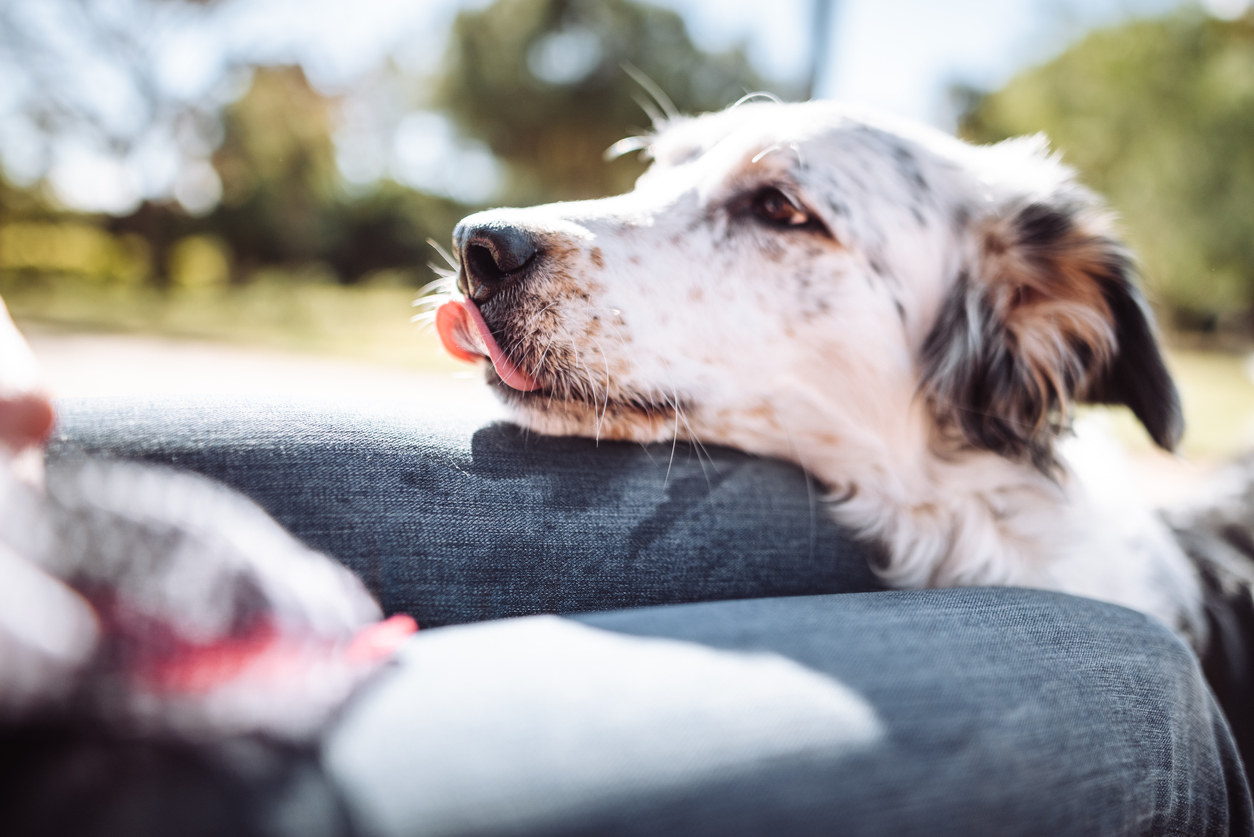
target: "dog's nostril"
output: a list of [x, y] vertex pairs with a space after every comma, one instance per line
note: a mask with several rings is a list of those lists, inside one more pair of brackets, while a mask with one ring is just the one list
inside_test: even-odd
[[461, 249], [462, 263], [471, 295], [481, 302], [507, 280], [519, 275], [533, 260], [538, 252], [535, 241], [529, 233], [511, 226], [498, 224], [486, 224], [467, 228], [459, 226], [455, 233], [455, 240]]
[[504, 279], [508, 272], [498, 265], [492, 253], [487, 247], [477, 244], [471, 244], [466, 247], [463, 256], [463, 264], [470, 275], [477, 282], [481, 284], [491, 284], [496, 283]]

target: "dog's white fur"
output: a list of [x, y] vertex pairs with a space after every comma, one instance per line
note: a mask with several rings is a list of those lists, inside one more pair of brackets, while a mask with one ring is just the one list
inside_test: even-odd
[[[479, 295], [482, 315], [509, 356], [541, 385], [537, 392], [516, 392], [496, 381], [522, 423], [538, 431], [646, 441], [699, 440], [795, 461], [830, 488], [835, 517], [885, 545], [884, 578], [899, 586], [1014, 585], [1054, 589], [1116, 602], [1153, 614], [1200, 645], [1204, 632], [1197, 575], [1162, 524], [1145, 508], [1113, 508], [1089, 491], [1057, 446], [1077, 401], [1128, 402], [1166, 448], [1178, 438], [1178, 406], [1146, 320], [1126, 330], [1120, 317], [1146, 317], [1102, 208], [1037, 138], [978, 148], [934, 131], [820, 102], [784, 105], [755, 101], [720, 113], [670, 122], [646, 141], [653, 164], [629, 194], [604, 199], [481, 213], [463, 221], [463, 229], [518, 228], [537, 241], [538, 257], [504, 287]], [[1143, 363], [1154, 377], [1139, 392]], [[796, 212], [770, 196], [781, 191]]]

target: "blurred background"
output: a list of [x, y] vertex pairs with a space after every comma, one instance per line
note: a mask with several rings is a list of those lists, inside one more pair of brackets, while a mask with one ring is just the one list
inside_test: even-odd
[[598, 195], [626, 188], [641, 170], [632, 156], [605, 163], [604, 149], [649, 125], [649, 79], [685, 112], [722, 108], [749, 91], [770, 91], [786, 99], [832, 97], [864, 102], [984, 141], [1041, 131], [1121, 213], [1171, 342], [1192, 428], [1185, 450], [1204, 461], [1254, 442], [1254, 394], [1247, 363], [1254, 336], [1254, 15], [1247, 0], [776, 0], [663, 0], [0, 0], [0, 292], [39, 353], [58, 395], [157, 392], [315, 392], [346, 398], [376, 394], [423, 398], [479, 391], [410, 319], [411, 304], [460, 216], [485, 206]]

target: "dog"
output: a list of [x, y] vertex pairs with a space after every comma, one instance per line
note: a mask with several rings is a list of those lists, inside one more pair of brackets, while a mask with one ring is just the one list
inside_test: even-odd
[[1183, 430], [1182, 412], [1130, 254], [1117, 236], [1111, 212], [1037, 136], [977, 147], [935, 130], [830, 102], [784, 103], [756, 100], [705, 116], [672, 118], [648, 136], [624, 141], [652, 161], [631, 192], [602, 199], [481, 212], [463, 219], [453, 234], [459, 269], [436, 296], [435, 323], [445, 349], [460, 360], [489, 360], [487, 377], [522, 425], [543, 433], [650, 442], [716, 443], [796, 462], [826, 486], [835, 518], [883, 545], [882, 577], [900, 588], [1005, 585], [1051, 589], [1121, 604], [1160, 619], [1203, 654], [1208, 649], [1218, 588], [1248, 602], [1254, 575], [1215, 567], [1150, 507], [1089, 489], [1088, 456], [1068, 452], [1075, 409], [1085, 403], [1126, 405], [1161, 449], [1175, 450]]

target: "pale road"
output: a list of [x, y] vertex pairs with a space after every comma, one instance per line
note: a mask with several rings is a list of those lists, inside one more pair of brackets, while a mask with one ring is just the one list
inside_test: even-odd
[[349, 360], [207, 342], [132, 335], [70, 334], [27, 329], [25, 334], [38, 359], [50, 392], [57, 398], [150, 395], [203, 395], [287, 397], [328, 397], [350, 401], [355, 399], [444, 400], [495, 406], [477, 371], [422, 372]]

